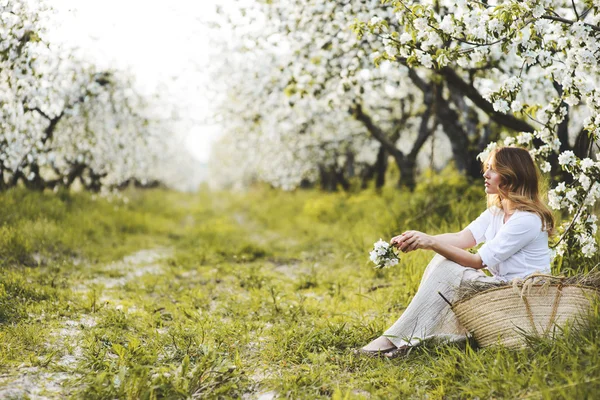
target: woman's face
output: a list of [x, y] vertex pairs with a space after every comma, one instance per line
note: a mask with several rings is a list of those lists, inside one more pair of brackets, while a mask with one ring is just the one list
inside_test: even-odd
[[485, 165], [485, 171], [483, 175], [485, 182], [485, 188], [486, 194], [499, 194], [498, 188], [501, 182], [501, 178], [499, 174], [492, 168], [492, 160], [488, 160], [488, 161]]

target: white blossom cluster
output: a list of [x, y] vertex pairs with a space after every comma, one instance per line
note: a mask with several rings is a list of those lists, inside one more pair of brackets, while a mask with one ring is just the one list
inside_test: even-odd
[[42, 1], [13, 0], [0, 2], [0, 189], [21, 184], [38, 189], [70, 187], [76, 180], [88, 189], [99, 191], [117, 187], [129, 181], [145, 184], [168, 179], [167, 162], [176, 160], [172, 147], [171, 123], [155, 117], [151, 100], [136, 92], [134, 78], [120, 71], [100, 70], [94, 65], [76, 55], [74, 51], [45, 41], [44, 36], [52, 17], [50, 8]]
[[[241, 186], [254, 180], [263, 181], [284, 189], [294, 189], [304, 181], [315, 182], [325, 171], [345, 171], [352, 168], [354, 174], [359, 174], [363, 168], [374, 164], [380, 147], [379, 142], [373, 139], [364, 124], [357, 121], [350, 111], [358, 104], [385, 133], [392, 131], [399, 115], [414, 116], [405, 120], [404, 136], [414, 135], [423, 96], [407, 77], [407, 71], [383, 60], [379, 69], [373, 65], [370, 52], [384, 52], [389, 45], [374, 38], [368, 41], [358, 40], [349, 27], [357, 14], [364, 18], [372, 8], [379, 5], [378, 1], [357, 2], [346, 0], [337, 2], [278, 0], [246, 9], [237, 16], [234, 8], [228, 17], [241, 36], [232, 42], [224, 43], [221, 37], [219, 45], [227, 50], [222, 62], [214, 64], [214, 82], [224, 82], [212, 90], [220, 94], [219, 120], [225, 132], [213, 155], [211, 178], [215, 186], [228, 187]], [[390, 18], [394, 15], [391, 8], [387, 12]]]
[[392, 246], [387, 242], [380, 239], [374, 245], [373, 249], [370, 253], [370, 259], [375, 265], [375, 269], [389, 268], [398, 264], [399, 260], [398, 254], [396, 248]]
[[[573, 176], [573, 184], [560, 183], [549, 194], [551, 207], [566, 210], [572, 217], [559, 230], [558, 251], [561, 255], [568, 242], [570, 253], [579, 252], [588, 258], [596, 252], [596, 218], [590, 212], [600, 196], [600, 175], [597, 162], [591, 159], [600, 137], [600, 4], [596, 2], [575, 2], [564, 0], [520, 0], [477, 2], [459, 0], [425, 1], [391, 0], [396, 12], [393, 25], [377, 18], [375, 10], [354, 27], [359, 36], [369, 33], [376, 35], [392, 49], [384, 54], [373, 52], [374, 56], [397, 60], [414, 67], [419, 66], [440, 71], [451, 66], [463, 79], [472, 79], [472, 84], [492, 106], [489, 114], [512, 115], [534, 127], [533, 132], [522, 132], [515, 137], [505, 139], [505, 145], [518, 145], [528, 147], [544, 172], [550, 172], [549, 156], [558, 153], [560, 167]], [[569, 150], [566, 142], [574, 139], [573, 131], [577, 138], [589, 136], [588, 145], [582, 160]], [[480, 156], [485, 157], [496, 144], [491, 144]]]

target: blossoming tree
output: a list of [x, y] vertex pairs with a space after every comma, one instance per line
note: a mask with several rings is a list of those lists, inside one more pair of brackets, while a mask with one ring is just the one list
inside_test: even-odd
[[19, 0], [0, 4], [0, 190], [22, 184], [31, 189], [70, 187], [76, 180], [85, 188], [95, 191], [121, 187], [124, 183], [133, 181], [145, 185], [165, 178], [165, 153], [172, 157], [173, 152], [164, 152], [173, 136], [164, 134], [171, 128], [170, 122], [154, 117], [150, 99], [136, 93], [134, 79], [123, 72], [99, 70], [92, 64], [75, 56], [71, 51], [43, 41], [50, 9], [41, 3]]
[[[392, 156], [400, 170], [402, 184], [413, 187], [417, 156], [438, 125], [434, 105], [435, 85], [406, 68], [399, 69], [384, 61], [379, 69], [372, 64], [371, 52], [384, 50], [379, 40], [357, 40], [349, 28], [354, 13], [366, 13], [373, 5], [368, 3], [303, 1], [280, 0], [253, 7], [245, 13], [259, 15], [245, 24], [257, 26], [256, 19], [261, 19], [260, 27], [254, 32], [239, 20], [233, 24], [245, 34], [228, 49], [229, 58], [218, 69], [218, 75], [227, 77], [225, 89], [234, 93], [223, 102], [228, 117], [220, 120], [234, 126], [239, 121], [238, 127], [242, 127], [243, 137], [238, 140], [224, 139], [222, 145], [239, 146], [251, 138], [250, 129], [257, 129], [257, 135], [270, 138], [258, 146], [258, 152], [268, 156], [272, 164], [289, 148], [295, 149], [276, 168], [263, 168], [281, 174], [295, 170], [297, 175], [326, 181], [326, 170], [334, 170], [343, 186], [345, 178], [339, 169], [350, 170], [357, 163], [365, 176], [376, 172], [378, 184], [382, 184], [388, 155]], [[305, 169], [291, 161], [301, 159]], [[302, 180], [296, 179], [294, 184], [285, 187], [296, 187]], [[235, 54], [244, 54], [236, 64]], [[463, 157], [457, 157], [460, 168]], [[233, 132], [237, 128], [231, 127], [226, 131]]]
[[[565, 179], [549, 192], [549, 203], [555, 210], [566, 210], [571, 217], [560, 229], [555, 249], [560, 256], [567, 252], [590, 257], [598, 251], [595, 240], [597, 218], [591, 211], [600, 196], [600, 163], [592, 158], [600, 133], [600, 94], [597, 88], [600, 81], [600, 3], [591, 1], [579, 2], [555, 0], [531, 1], [471, 2], [460, 0], [432, 1], [387, 0], [382, 7], [394, 6], [395, 15], [391, 20], [380, 17], [377, 9], [373, 9], [368, 19], [357, 19], [354, 28], [359, 36], [374, 35], [386, 45], [386, 52], [376, 54], [376, 59], [393, 60], [411, 68], [424, 67], [445, 81], [450, 91], [461, 94], [468, 102], [468, 106], [508, 131], [502, 144], [527, 146], [544, 171]], [[567, 176], [558, 174], [559, 167]], [[493, 142], [487, 150], [497, 145]]]

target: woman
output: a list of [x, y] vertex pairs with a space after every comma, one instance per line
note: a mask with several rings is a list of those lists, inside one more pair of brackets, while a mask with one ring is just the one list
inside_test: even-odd
[[[451, 341], [464, 339], [465, 332], [439, 292], [452, 301], [455, 289], [463, 282], [473, 280], [485, 282], [509, 281], [515, 278], [522, 278], [534, 272], [550, 273], [550, 255], [547, 236], [554, 230], [554, 219], [549, 209], [541, 200], [539, 194], [539, 175], [529, 152], [522, 148], [506, 147], [493, 151], [484, 164], [485, 189], [487, 196], [488, 208], [479, 217], [460, 232], [432, 236], [418, 231], [407, 231], [391, 239], [391, 243], [405, 253], [419, 249], [429, 249], [437, 253], [426, 269], [415, 297], [400, 318], [381, 336], [362, 348], [361, 353], [382, 354], [390, 358], [402, 355], [424, 339], [437, 338]], [[475, 254], [464, 250], [486, 242]], [[492, 273], [491, 277], [483, 273], [483, 267]]]

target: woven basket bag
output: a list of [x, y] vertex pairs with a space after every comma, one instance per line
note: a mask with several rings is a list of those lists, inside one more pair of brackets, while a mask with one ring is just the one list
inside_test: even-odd
[[[458, 320], [471, 334], [481, 347], [500, 344], [510, 348], [520, 348], [526, 346], [525, 335], [545, 335], [552, 332], [554, 325], [561, 326], [568, 320], [577, 322], [578, 318], [590, 311], [593, 303], [600, 294], [597, 289], [578, 285], [561, 283], [564, 278], [548, 275], [534, 274], [528, 277], [518, 286], [504, 286], [483, 291], [453, 304], [452, 309], [456, 315]], [[536, 278], [545, 280], [544, 284], [535, 283]]]

